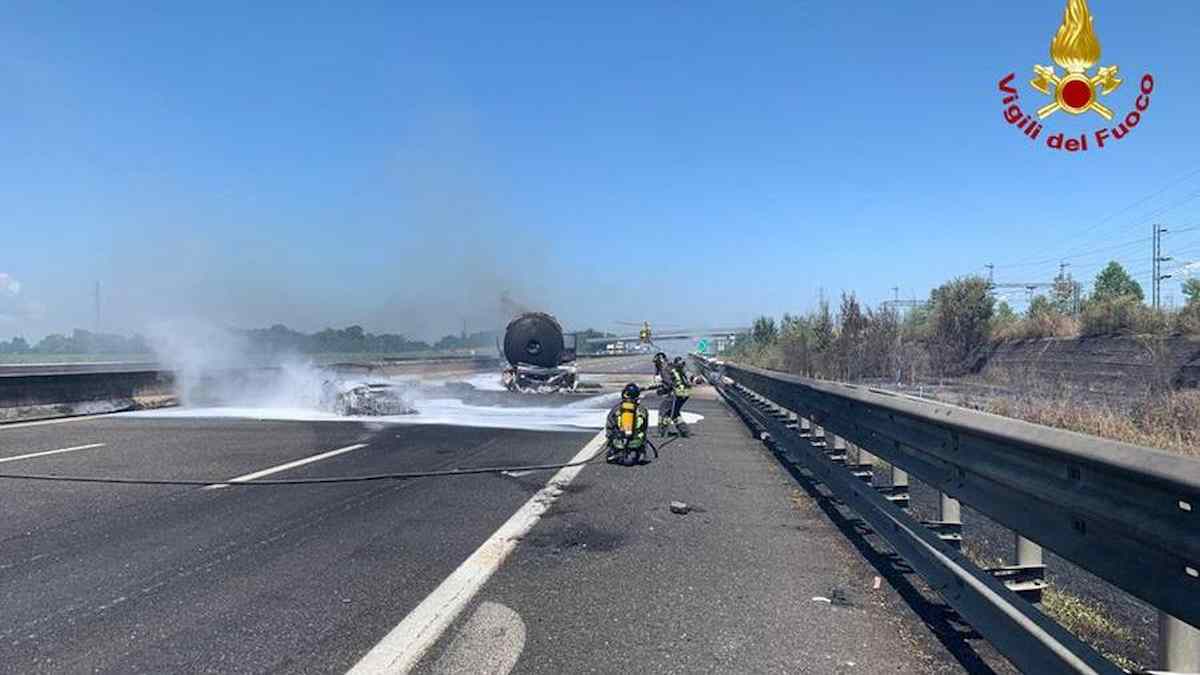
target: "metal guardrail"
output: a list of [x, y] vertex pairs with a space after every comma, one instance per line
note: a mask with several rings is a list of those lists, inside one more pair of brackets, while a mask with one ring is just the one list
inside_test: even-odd
[[[0, 365], [0, 424], [128, 409], [135, 405], [137, 397], [170, 395], [176, 391], [176, 383], [183, 379], [194, 380], [203, 384], [206, 380], [228, 378], [242, 386], [248, 386], [254, 378], [269, 377], [283, 372], [283, 366], [267, 364], [211, 369], [188, 374], [154, 362], [95, 362], [83, 363]], [[340, 373], [365, 371], [369, 375], [379, 369], [460, 364], [481, 368], [498, 367], [500, 362], [497, 356], [452, 355], [435, 358], [320, 364], [320, 368]]]
[[1, 364], [0, 365], [0, 377], [52, 376], [106, 373], [155, 372], [166, 370], [163, 365], [153, 362], [114, 362], [66, 363]]
[[[1122, 672], [1021, 598], [1041, 599], [1042, 546], [1160, 609], [1160, 664], [1169, 671], [1200, 671], [1200, 583], [1200, 460], [868, 388], [813, 380], [695, 357], [705, 374], [749, 424], [759, 429], [788, 459], [803, 465], [864, 519], [970, 623], [1025, 672]], [[961, 522], [958, 499], [1017, 533], [1017, 565], [982, 571], [958, 552]], [[940, 520], [921, 524], [906, 512], [908, 472], [942, 492]], [[893, 465], [894, 485], [877, 487], [870, 483], [872, 454]]]

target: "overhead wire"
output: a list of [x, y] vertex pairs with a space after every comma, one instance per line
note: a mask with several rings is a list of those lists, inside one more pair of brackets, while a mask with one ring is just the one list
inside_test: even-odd
[[[1163, 194], [1172, 188], [1195, 176], [1200, 175], [1200, 167], [1196, 167], [1168, 183], [1161, 188], [1111, 213], [1107, 216], [1060, 241], [1064, 243], [1081, 237], [1094, 232], [1102, 228], [1117, 217], [1142, 205]], [[1182, 199], [1174, 203], [1138, 217], [1130, 227], [1148, 223], [1155, 218], [1179, 207], [1200, 197], [1200, 189], [1197, 189]], [[1017, 261], [1010, 263], [995, 264], [995, 269], [1009, 269], [1043, 264], [1075, 256], [1076, 252], [1053, 258]]]

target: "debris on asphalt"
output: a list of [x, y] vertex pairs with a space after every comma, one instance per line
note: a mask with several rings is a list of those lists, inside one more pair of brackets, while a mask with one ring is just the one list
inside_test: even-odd
[[843, 589], [835, 587], [831, 589], [828, 597], [824, 596], [815, 596], [810, 599], [814, 602], [824, 602], [836, 606], [848, 607], [852, 605]]
[[829, 600], [832, 605], [837, 606], [852, 606], [852, 605], [844, 588], [834, 587], [829, 591]]
[[691, 507], [686, 503], [679, 501], [672, 501], [669, 506], [671, 512], [680, 515], [685, 515], [691, 511]]

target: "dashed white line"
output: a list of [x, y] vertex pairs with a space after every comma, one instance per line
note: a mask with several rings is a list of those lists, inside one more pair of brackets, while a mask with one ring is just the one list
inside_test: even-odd
[[71, 452], [96, 448], [106, 446], [105, 442], [89, 444], [59, 449], [36, 452], [9, 457], [0, 458], [0, 463], [4, 463], [33, 458]]
[[224, 482], [207, 486], [203, 489], [217, 489], [226, 487], [230, 484], [250, 481], [283, 471], [337, 456], [366, 446], [369, 444], [360, 443], [333, 450], [254, 472], [232, 478]]
[[[380, 673], [408, 673], [419, 663], [425, 653], [454, 621], [522, 539], [536, 524], [567, 486], [583, 470], [584, 464], [561, 469], [506, 522], [352, 668], [347, 675], [374, 675]], [[599, 452], [605, 442], [603, 430], [584, 446], [570, 462], [580, 462]]]

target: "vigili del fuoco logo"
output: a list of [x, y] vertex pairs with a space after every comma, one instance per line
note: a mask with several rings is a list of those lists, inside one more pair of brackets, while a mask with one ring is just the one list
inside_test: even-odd
[[[1133, 106], [1124, 116], [1118, 117], [1105, 101], [1123, 84], [1116, 64], [1101, 65], [1101, 47], [1094, 30], [1093, 17], [1085, 0], [1068, 0], [1061, 25], [1051, 40], [1050, 55], [1055, 65], [1033, 65], [1034, 77], [1029, 83], [1037, 93], [1050, 99], [1031, 115], [1023, 110], [1018, 103], [1020, 95], [1013, 84], [1017, 74], [1010, 73], [1000, 80], [998, 85], [1004, 107], [1003, 118], [1033, 142], [1043, 137], [1048, 148], [1074, 153], [1102, 149], [1125, 138], [1141, 121], [1150, 104], [1150, 97], [1155, 85], [1153, 77], [1148, 73], [1141, 76]], [[1069, 137], [1063, 132], [1045, 131], [1044, 121], [1060, 112], [1072, 115], [1098, 116], [1104, 120], [1104, 125], [1092, 132]]]

